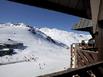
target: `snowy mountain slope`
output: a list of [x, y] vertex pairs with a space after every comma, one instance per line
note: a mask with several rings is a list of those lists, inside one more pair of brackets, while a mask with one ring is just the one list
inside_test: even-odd
[[91, 36], [90, 35], [78, 34], [73, 32], [69, 32], [61, 30], [60, 30], [53, 28], [54, 29], [46, 28], [40, 28], [40, 32], [41, 31], [55, 40], [63, 43], [69, 46], [73, 43], [79, 43], [83, 40], [88, 41], [89, 38], [90, 40]]
[[[23, 44], [22, 46], [18, 47], [14, 47], [13, 51], [17, 53], [11, 56], [8, 55], [0, 57], [0, 74], [3, 77], [34, 77], [45, 74], [59, 71], [64, 70], [70, 67], [70, 58], [71, 52], [70, 54], [70, 49], [67, 49], [67, 45], [70, 46], [70, 44], [74, 43], [79, 42], [82, 40], [87, 40], [92, 37], [90, 35], [78, 34], [72, 32], [68, 32], [56, 29], [42, 28], [40, 29], [34, 28], [30, 26], [26, 26], [25, 24], [21, 23], [12, 24], [11, 23], [7, 23], [3, 24], [0, 24], [0, 44]], [[2, 64], [7, 64], [5, 65], [1, 65]], [[12, 63], [14, 64], [9, 64]]]
[[[0, 24], [0, 43], [3, 44], [14, 44], [14, 42], [18, 43], [22, 43], [24, 48], [17, 48], [17, 47], [13, 49], [16, 54], [10, 56], [8, 55], [0, 57], [0, 64], [8, 64], [6, 65], [0, 65], [0, 75], [3, 77], [33, 77], [38, 76], [44, 74], [60, 71], [66, 69], [70, 67], [70, 50], [65, 48], [65, 44], [61, 43], [59, 43], [49, 37], [49, 40], [47, 37], [49, 36], [47, 36], [43, 33], [42, 32], [32, 28], [32, 27], [24, 25], [26, 24], [21, 23], [15, 24], [7, 23], [5, 24]], [[12, 62], [17, 62], [19, 63], [9, 64], [10, 63], [14, 63]], [[11, 40], [13, 41], [10, 41]]]

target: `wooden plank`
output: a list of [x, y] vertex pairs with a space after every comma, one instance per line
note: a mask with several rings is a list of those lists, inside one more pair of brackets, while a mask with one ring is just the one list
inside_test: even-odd
[[[72, 77], [74, 75], [85, 72], [89, 70], [94, 70], [98, 71], [98, 69], [97, 68], [101, 66], [102, 68], [103, 66], [103, 60], [102, 62], [98, 62], [93, 64], [88, 65], [78, 68], [74, 69], [70, 69], [63, 71], [53, 73], [45, 75], [39, 76], [37, 77]], [[103, 75], [102, 76], [98, 76], [98, 77], [102, 77]], [[102, 72], [103, 74], [103, 71], [101, 71]]]
[[[86, 18], [91, 19], [91, 15], [90, 4], [90, 0], [67, 0], [69, 1], [64, 0], [60, 1], [62, 0], [7, 0], [10, 1], [21, 3], [32, 6], [35, 6], [48, 9], [57, 11], [65, 13], [74, 15]], [[65, 1], [69, 3], [68, 4], [66, 3], [65, 2]]]
[[98, 49], [99, 53], [98, 51], [99, 55], [98, 53], [99, 60], [98, 58], [99, 61], [103, 61], [103, 20], [101, 21], [99, 21], [98, 24], [98, 33], [95, 38], [96, 40], [96, 45]]

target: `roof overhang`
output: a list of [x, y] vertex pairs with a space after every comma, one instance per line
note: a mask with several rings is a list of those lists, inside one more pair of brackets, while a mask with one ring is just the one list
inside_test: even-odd
[[35, 6], [48, 9], [57, 11], [69, 14], [81, 17], [89, 19], [91, 19], [91, 11], [90, 4], [90, 0], [8, 0], [11, 1], [21, 3], [28, 5]]

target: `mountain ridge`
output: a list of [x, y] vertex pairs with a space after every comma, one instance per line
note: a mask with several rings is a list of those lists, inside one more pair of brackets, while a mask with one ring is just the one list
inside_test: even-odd
[[87, 42], [91, 37], [91, 35], [79, 34], [73, 32], [69, 32], [61, 30], [54, 28], [52, 29], [48, 28], [40, 28], [40, 31], [51, 37], [53, 39], [57, 41], [59, 41], [69, 46], [73, 43], [79, 43], [83, 40], [85, 40]]

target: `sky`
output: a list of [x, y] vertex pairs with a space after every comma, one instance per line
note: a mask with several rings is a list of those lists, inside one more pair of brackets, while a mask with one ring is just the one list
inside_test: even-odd
[[71, 31], [72, 26], [76, 24], [78, 21], [79, 23], [79, 19], [81, 18], [74, 16], [58, 12], [45, 9], [36, 7], [34, 7], [26, 5], [13, 2], [11, 2], [4, 0], [0, 0], [0, 23], [8, 23], [6, 22], [16, 23], [20, 22], [21, 23], [26, 23], [24, 24], [35, 26], [39, 28], [43, 27], [54, 28], [60, 29], [62, 30]]

